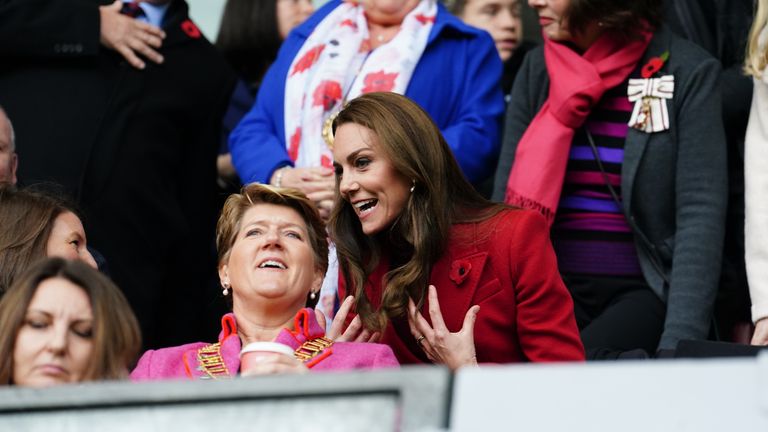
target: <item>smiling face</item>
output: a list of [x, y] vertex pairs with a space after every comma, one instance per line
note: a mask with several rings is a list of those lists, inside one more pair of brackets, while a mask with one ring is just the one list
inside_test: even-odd
[[325, 273], [317, 267], [306, 223], [298, 212], [290, 207], [272, 204], [260, 203], [251, 207], [243, 214], [237, 234], [227, 259], [219, 268], [219, 273], [222, 283], [231, 285], [233, 293], [233, 307], [251, 305], [287, 313], [295, 313], [304, 306], [310, 290], [318, 291]]
[[468, 0], [461, 14], [460, 18], [466, 23], [472, 26], [488, 31], [493, 38], [502, 61], [506, 61], [512, 56], [522, 37], [521, 13], [519, 0]]
[[93, 328], [93, 317], [90, 300], [82, 288], [61, 277], [47, 279], [40, 283], [28, 306], [25, 318], [15, 340], [13, 355], [13, 383], [22, 386], [43, 387], [58, 384], [79, 382], [83, 380], [87, 367], [92, 361], [91, 354], [93, 350], [92, 332]]
[[87, 249], [85, 233], [81, 221], [74, 213], [66, 211], [58, 215], [54, 221], [47, 243], [46, 253], [48, 257], [60, 257], [71, 260], [76, 259], [81, 260], [94, 268], [98, 268], [92, 254]]
[[345, 123], [337, 128], [334, 140], [334, 161], [340, 193], [343, 199], [350, 203], [359, 219], [364, 233], [370, 236], [390, 227], [404, 209], [409, 199], [412, 182], [395, 168], [391, 161], [380, 147], [375, 133], [366, 127], [353, 123]]

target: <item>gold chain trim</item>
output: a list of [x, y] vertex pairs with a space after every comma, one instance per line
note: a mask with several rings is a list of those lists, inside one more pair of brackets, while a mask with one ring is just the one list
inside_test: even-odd
[[228, 378], [231, 376], [221, 356], [221, 347], [220, 343], [215, 343], [203, 347], [198, 350], [197, 354], [198, 364], [199, 362], [198, 370], [203, 372], [208, 375], [201, 376], [201, 379], [213, 379]]
[[294, 357], [303, 362], [306, 362], [319, 355], [327, 348], [333, 345], [333, 341], [324, 337], [319, 337], [305, 342], [294, 351]]

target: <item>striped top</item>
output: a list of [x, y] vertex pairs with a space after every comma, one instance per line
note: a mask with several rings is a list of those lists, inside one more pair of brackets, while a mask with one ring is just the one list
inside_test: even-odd
[[[562, 192], [552, 231], [553, 246], [557, 255], [560, 272], [564, 274], [611, 276], [642, 276], [631, 230], [619, 206], [612, 197], [596, 161], [586, 134], [582, 128], [576, 132], [571, 148]], [[627, 82], [607, 91], [586, 120], [585, 125], [592, 135], [609, 181], [621, 200], [621, 171], [624, 155], [624, 147], [632, 106], [627, 97]]]

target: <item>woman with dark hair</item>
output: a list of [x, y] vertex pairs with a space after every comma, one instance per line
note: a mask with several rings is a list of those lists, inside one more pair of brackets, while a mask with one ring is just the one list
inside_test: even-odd
[[354, 295], [357, 313], [366, 329], [383, 332], [381, 341], [391, 346], [401, 363], [436, 362], [455, 368], [482, 363], [582, 360], [583, 356], [570, 298], [558, 274], [544, 219], [538, 213], [491, 203], [480, 196], [463, 175], [442, 135], [427, 113], [406, 97], [391, 93], [368, 93], [349, 102], [335, 120], [333, 149], [337, 188], [336, 201], [328, 229], [336, 244], [346, 292]]
[[727, 192], [725, 144], [718, 87], [719, 64], [700, 48], [671, 34], [660, 22], [661, 0], [528, 0], [538, 13], [545, 44], [527, 56], [513, 90], [494, 190], [494, 199], [538, 210], [548, 218], [560, 271], [574, 299], [576, 315], [588, 358], [610, 358], [640, 356], [673, 349], [681, 339], [703, 339], [708, 336], [719, 275]]
[[291, 30], [306, 19], [313, 11], [311, 0], [228, 0], [224, 9], [216, 42], [216, 46], [251, 89], [257, 89], [262, 77], [276, 57], [281, 44]]
[[230, 105], [223, 122], [221, 153], [217, 162], [220, 178], [225, 183], [237, 183], [237, 175], [232, 164], [227, 142], [229, 134], [252, 106], [263, 76], [276, 57], [282, 43], [292, 29], [303, 22], [314, 11], [311, 0], [228, 0], [225, 5], [216, 42], [216, 46], [239, 75], [240, 79], [234, 91]]
[[0, 352], [5, 353], [0, 358], [0, 385], [14, 385], [38, 387], [86, 381], [127, 378], [129, 368], [140, 351], [141, 337], [137, 321], [123, 294], [109, 279], [80, 261], [68, 261], [61, 258], [51, 258], [40, 262], [21, 275], [0, 301]]
[[0, 247], [0, 297], [8, 289], [16, 277], [36, 262], [48, 256], [59, 256], [70, 259], [79, 259], [96, 268], [96, 262], [87, 248], [85, 232], [77, 212], [72, 205], [63, 199], [44, 192], [28, 188], [19, 190], [8, 184], [0, 184]]
[[[219, 275], [224, 296], [229, 297], [232, 311], [221, 318], [222, 331], [217, 343], [200, 342], [145, 352], [131, 376], [135, 380], [174, 378], [203, 379], [226, 378], [237, 375], [254, 375], [278, 373], [302, 373], [312, 370], [333, 370], [396, 367], [398, 363], [389, 347], [380, 344], [347, 342], [347, 335], [326, 334], [322, 315], [312, 309], [317, 303], [319, 290], [328, 265], [328, 245], [325, 227], [314, 205], [298, 190], [276, 188], [255, 183], [244, 187], [241, 193], [229, 195], [217, 224], [217, 246], [219, 257]], [[255, 346], [259, 360], [246, 362], [245, 356]], [[368, 340], [370, 335], [356, 334], [358, 341]], [[351, 304], [347, 300], [345, 310]]]

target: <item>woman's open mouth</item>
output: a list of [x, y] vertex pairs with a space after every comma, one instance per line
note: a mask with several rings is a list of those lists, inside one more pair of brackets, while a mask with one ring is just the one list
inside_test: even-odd
[[374, 210], [378, 203], [378, 199], [370, 199], [366, 200], [359, 201], [353, 204], [354, 207], [357, 214], [360, 218], [364, 217]]

